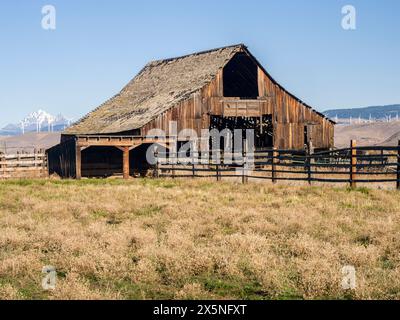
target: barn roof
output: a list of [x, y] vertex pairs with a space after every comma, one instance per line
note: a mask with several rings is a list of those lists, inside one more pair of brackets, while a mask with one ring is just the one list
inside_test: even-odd
[[171, 59], [155, 61], [148, 63], [137, 76], [124, 87], [121, 92], [91, 112], [66, 131], [67, 134], [91, 134], [114, 133], [122, 132], [140, 128], [179, 102], [186, 99], [192, 94], [211, 82], [221, 68], [241, 49], [243, 45], [235, 45]]
[[119, 93], [88, 114], [64, 132], [66, 134], [109, 134], [129, 131], [140, 128], [178, 103], [190, 97], [191, 94], [201, 89], [215, 78], [219, 69], [223, 68], [230, 59], [238, 52], [244, 50], [251, 55], [243, 44], [239, 44], [169, 59], [150, 62]]

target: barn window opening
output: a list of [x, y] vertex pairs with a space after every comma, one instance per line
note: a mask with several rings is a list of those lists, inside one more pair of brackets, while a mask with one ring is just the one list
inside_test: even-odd
[[[242, 138], [246, 140], [246, 130], [250, 129], [254, 130], [255, 149], [269, 148], [273, 148], [273, 130], [272, 115], [265, 115], [261, 117], [233, 117], [211, 116], [211, 121], [210, 128], [211, 130], [215, 129], [221, 132], [225, 129], [229, 129], [233, 134], [229, 137], [221, 135], [220, 138], [220, 146], [222, 150], [227, 143], [234, 149], [234, 145], [233, 136], [234, 130], [242, 130]], [[215, 137], [211, 137], [210, 142], [210, 148], [214, 145], [216, 145]], [[226, 139], [230, 139], [230, 141], [226, 141]]]
[[225, 97], [239, 97], [243, 99], [255, 99], [259, 96], [258, 83], [258, 67], [256, 63], [245, 53], [237, 53], [228, 63], [224, 68], [223, 73], [223, 91]]

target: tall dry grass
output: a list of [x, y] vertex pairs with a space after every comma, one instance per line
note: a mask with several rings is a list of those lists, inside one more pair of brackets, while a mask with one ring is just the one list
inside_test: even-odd
[[[239, 298], [260, 299], [400, 299], [400, 193], [395, 191], [362, 189], [350, 190], [343, 188], [287, 186], [283, 185], [219, 183], [205, 180], [152, 180], [144, 179], [126, 182], [119, 180], [84, 180], [80, 181], [24, 180], [0, 182], [0, 299], [192, 299], [196, 298], [219, 299]], [[58, 274], [56, 290], [49, 292], [41, 290], [42, 268], [45, 264], [56, 266]], [[354, 265], [357, 273], [357, 289], [349, 291], [341, 288], [341, 268], [346, 265]]]

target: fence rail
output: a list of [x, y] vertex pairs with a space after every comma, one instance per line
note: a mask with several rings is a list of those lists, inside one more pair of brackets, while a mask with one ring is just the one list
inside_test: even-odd
[[[253, 152], [229, 153], [218, 150], [209, 151], [206, 156], [197, 152], [193, 152], [190, 157], [180, 154], [165, 153], [155, 152], [156, 161], [155, 176], [176, 178], [187, 177], [213, 177], [219, 181], [223, 178], [239, 177], [244, 184], [250, 179], [270, 180], [274, 183], [278, 181], [304, 181], [310, 184], [314, 182], [333, 183], [347, 183], [352, 187], [356, 187], [358, 183], [395, 183], [396, 187], [400, 190], [400, 140], [398, 146], [394, 147], [388, 146], [356, 147], [356, 141], [352, 141], [349, 148], [313, 153], [309, 150], [298, 151], [274, 149], [257, 150]], [[185, 159], [185, 163], [180, 163], [179, 159]]]
[[47, 164], [47, 159], [46, 154], [44, 150], [35, 150], [32, 152], [17, 152], [13, 154], [8, 154], [0, 153], [0, 179], [19, 178], [28, 178], [37, 177], [35, 178], [45, 177], [48, 175]]

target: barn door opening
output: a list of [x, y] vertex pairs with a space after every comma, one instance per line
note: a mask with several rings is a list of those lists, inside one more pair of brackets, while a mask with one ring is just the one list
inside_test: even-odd
[[95, 146], [82, 150], [82, 177], [109, 177], [115, 175], [121, 175], [123, 170], [122, 165], [123, 162], [122, 157], [122, 151], [114, 147], [104, 147]]
[[[226, 129], [230, 130], [232, 133], [231, 137], [221, 136], [220, 139], [221, 150], [225, 145], [227, 143], [234, 147], [233, 136], [234, 130], [242, 130], [242, 138], [246, 140], [246, 130], [250, 129], [254, 130], [255, 146], [256, 149], [271, 148], [273, 147], [273, 132], [272, 115], [265, 115], [261, 117], [233, 117], [211, 116], [210, 130], [216, 129], [220, 132]], [[215, 142], [211, 137], [210, 146], [211, 148]], [[226, 139], [231, 139], [227, 142]]]

